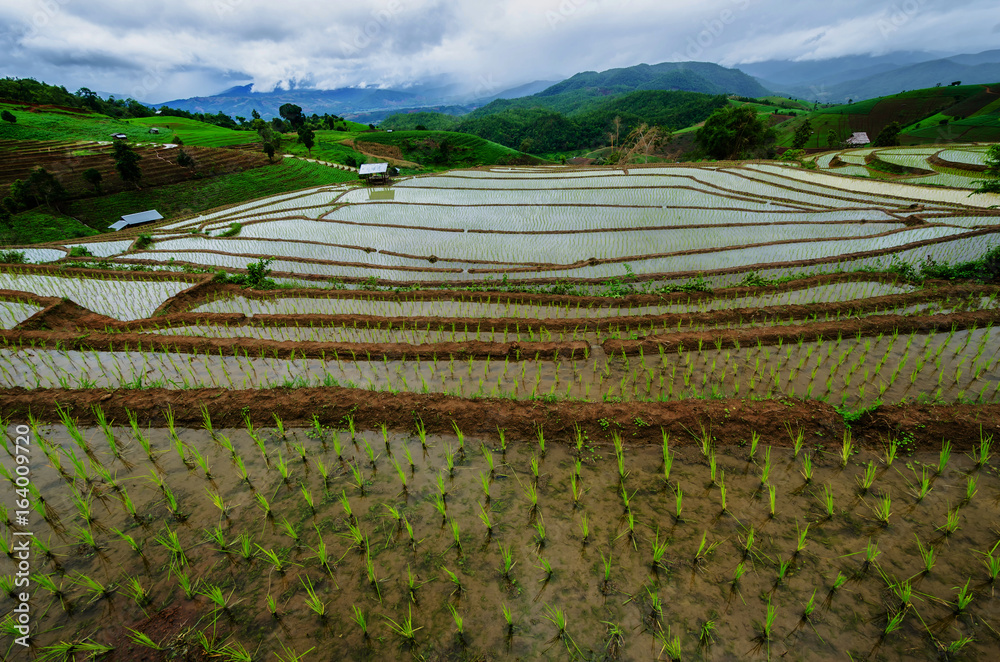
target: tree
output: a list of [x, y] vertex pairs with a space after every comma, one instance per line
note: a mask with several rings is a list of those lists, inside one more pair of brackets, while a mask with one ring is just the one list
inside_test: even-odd
[[257, 120], [261, 119], [261, 117], [259, 113], [256, 109], [252, 109], [251, 114], [251, 119], [253, 120]]
[[902, 128], [898, 122], [892, 122], [883, 128], [873, 143], [873, 147], [900, 146], [899, 135]]
[[297, 130], [304, 125], [305, 119], [300, 106], [289, 103], [279, 106], [279, 115], [287, 121], [291, 125], [292, 129]]
[[93, 186], [97, 195], [101, 195], [101, 184], [103, 177], [101, 172], [95, 168], [89, 168], [82, 173], [82, 176], [87, 183]]
[[831, 129], [827, 135], [827, 143], [829, 147], [833, 147], [839, 144], [839, 139], [835, 130]]
[[989, 193], [1000, 194], [1000, 144], [994, 144], [987, 150], [984, 160], [987, 167], [985, 172], [988, 177], [980, 182], [973, 194], [984, 193]]
[[263, 150], [270, 160], [273, 160], [273, 157], [280, 147], [281, 143], [281, 135], [273, 130], [271, 126], [262, 120], [254, 120], [257, 125], [257, 131], [262, 143]]
[[42, 167], [38, 166], [34, 168], [26, 180], [16, 180], [9, 186], [9, 195], [3, 201], [3, 205], [12, 215], [24, 209], [28, 209], [43, 203], [51, 209], [58, 210], [60, 203], [68, 197], [65, 189], [54, 176]]
[[138, 188], [142, 175], [141, 169], [138, 164], [142, 157], [131, 147], [125, 141], [119, 140], [115, 140], [113, 144], [113, 150], [112, 157], [114, 161], [114, 167], [123, 181], [127, 185]]
[[0, 119], [9, 123], [12, 124], [16, 123], [17, 119], [15, 115], [7, 110], [5, 110], [0, 113]]
[[311, 157], [311, 149], [315, 143], [315, 135], [313, 130], [303, 126], [298, 129], [298, 141], [307, 148]]
[[713, 113], [696, 133], [696, 139], [707, 154], [716, 159], [737, 159], [763, 153], [775, 142], [775, 133], [758, 117], [754, 107], [746, 105], [741, 107], [727, 106]]
[[178, 153], [176, 161], [178, 165], [188, 168], [192, 168], [195, 166], [195, 162], [193, 158], [186, 152], [182, 149], [178, 149]]
[[811, 121], [808, 119], [796, 129], [793, 139], [792, 145], [792, 149], [796, 150], [800, 150], [805, 148], [813, 132], [812, 130]]

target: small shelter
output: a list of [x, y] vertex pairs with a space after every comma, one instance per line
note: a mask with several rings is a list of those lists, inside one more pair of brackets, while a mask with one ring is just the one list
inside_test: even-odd
[[121, 133], [116, 133], [118, 132], [110, 134], [113, 139], [119, 140], [123, 140], [127, 139], [127, 134]]
[[149, 210], [144, 212], [124, 215], [116, 222], [108, 227], [110, 230], [119, 231], [123, 229], [155, 222], [163, 219], [163, 216], [155, 210]]
[[155, 127], [153, 127], [148, 130], [149, 135], [150, 134], [159, 134], [159, 129]]
[[854, 132], [852, 136], [846, 140], [846, 144], [853, 146], [861, 146], [870, 144], [870, 140], [866, 132]]
[[388, 163], [370, 163], [366, 164], [362, 164], [359, 169], [359, 174], [360, 178], [368, 182], [377, 181], [386, 182], [388, 179]]

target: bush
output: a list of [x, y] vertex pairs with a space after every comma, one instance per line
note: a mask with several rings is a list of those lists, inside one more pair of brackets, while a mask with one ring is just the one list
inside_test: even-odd
[[147, 233], [143, 233], [138, 236], [133, 244], [133, 250], [142, 250], [150, 247], [154, 242], [152, 235]]
[[22, 251], [6, 250], [8, 251], [0, 251], [0, 263], [9, 264], [23, 264], [27, 263], [24, 252]]
[[268, 278], [272, 270], [269, 267], [274, 258], [267, 258], [253, 263], [249, 263], [246, 268], [247, 273], [228, 276], [223, 271], [216, 272], [214, 282], [238, 284], [250, 289], [264, 290], [275, 289], [279, 285], [272, 279]]
[[231, 237], [239, 235], [242, 229], [242, 224], [235, 222], [230, 224], [229, 228], [222, 232], [215, 236], [222, 237]]
[[73, 246], [70, 250], [69, 257], [94, 257], [91, 251], [85, 246]]

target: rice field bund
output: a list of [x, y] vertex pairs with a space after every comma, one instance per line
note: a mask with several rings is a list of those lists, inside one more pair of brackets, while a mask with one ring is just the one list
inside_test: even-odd
[[[1000, 302], [996, 276], [1000, 196], [974, 195], [954, 178], [975, 179], [977, 145], [819, 155], [816, 170], [770, 162], [628, 168], [489, 168], [407, 178], [381, 189], [342, 185], [304, 190], [96, 239], [23, 247], [25, 263], [0, 266], [0, 421], [4, 426], [0, 513], [3, 660], [220, 660], [227, 662], [335, 660], [981, 660], [999, 649], [1000, 481], [993, 445], [1000, 432]], [[931, 172], [923, 184], [839, 174], [844, 168], [868, 169], [878, 161]]]

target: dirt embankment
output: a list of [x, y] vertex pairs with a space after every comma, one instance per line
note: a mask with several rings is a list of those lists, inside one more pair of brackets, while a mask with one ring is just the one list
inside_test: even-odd
[[[374, 429], [385, 422], [391, 429], [415, 434], [415, 421], [418, 416], [432, 433], [451, 434], [453, 421], [466, 433], [497, 442], [497, 428], [503, 429], [511, 443], [534, 443], [539, 425], [552, 443], [573, 443], [576, 425], [592, 440], [609, 441], [611, 431], [619, 431], [627, 444], [662, 444], [662, 431], [670, 434], [671, 444], [699, 443], [701, 435], [710, 434], [720, 445], [745, 446], [753, 431], [761, 435], [764, 445], [792, 445], [787, 428], [804, 431], [807, 445], [839, 449], [846, 429], [843, 417], [830, 404], [789, 399], [758, 401], [734, 400], [690, 400], [661, 403], [599, 403], [530, 401], [499, 399], [466, 399], [438, 394], [387, 393], [336, 387], [236, 391], [223, 389], [170, 390], [30, 390], [19, 388], [0, 389], [0, 398], [13, 422], [27, 422], [29, 411], [44, 423], [58, 423], [54, 404], [59, 403], [84, 425], [96, 425], [92, 406], [100, 406], [109, 418], [122, 423], [134, 411], [142, 425], [165, 426], [164, 412], [170, 407], [179, 426], [198, 427], [203, 423], [201, 406], [207, 407], [216, 428], [243, 428], [245, 414], [258, 426], [273, 426], [272, 412], [280, 414], [286, 427], [310, 427], [314, 414], [322, 425], [346, 428], [346, 416], [351, 415], [358, 429]], [[855, 440], [874, 449], [893, 437], [905, 442], [905, 449], [938, 450], [943, 440], [950, 440], [956, 450], [968, 450], [985, 435], [1000, 437], [1000, 405], [905, 405], [885, 406], [864, 415], [850, 427]]]

